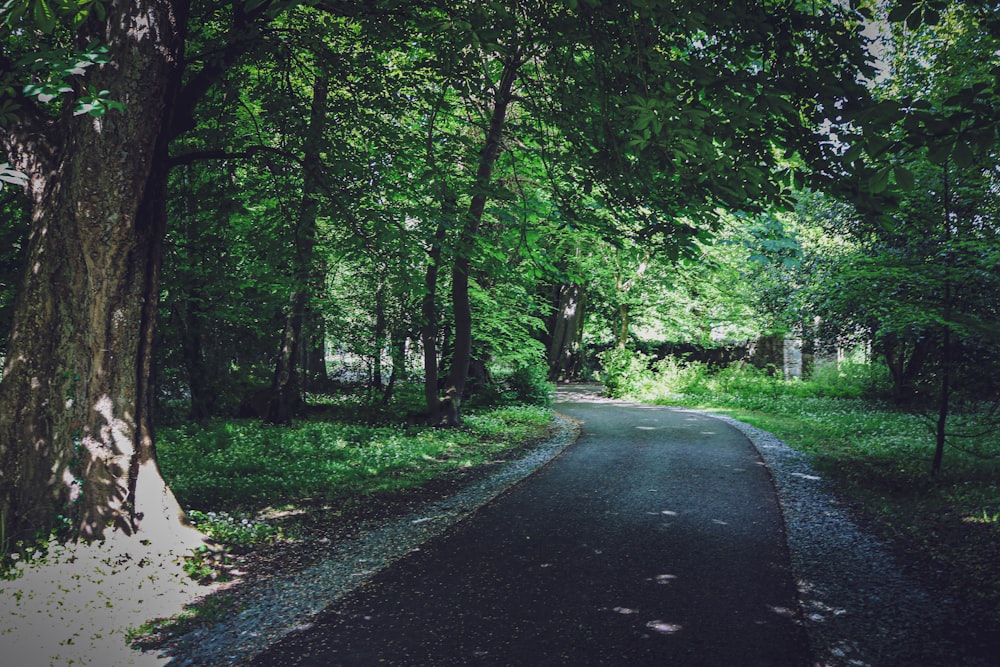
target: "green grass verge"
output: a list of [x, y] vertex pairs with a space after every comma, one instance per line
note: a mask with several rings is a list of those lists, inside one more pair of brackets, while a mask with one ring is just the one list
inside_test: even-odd
[[439, 477], [504, 457], [507, 453], [543, 436], [552, 419], [551, 410], [539, 407], [513, 406], [466, 415], [461, 429], [409, 428], [376, 426], [304, 420], [291, 427], [266, 426], [257, 421], [218, 421], [203, 427], [191, 424], [159, 431], [158, 458], [164, 477], [184, 508], [200, 512], [194, 518], [223, 517], [216, 538], [224, 542], [253, 542], [253, 535], [267, 532], [243, 521], [246, 516], [262, 509], [305, 502], [326, 502], [367, 497], [411, 489]]

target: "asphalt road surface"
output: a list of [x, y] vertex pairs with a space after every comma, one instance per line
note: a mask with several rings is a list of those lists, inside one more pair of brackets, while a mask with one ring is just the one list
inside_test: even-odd
[[257, 666], [336, 665], [444, 666], [449, 665], [570, 666], [592, 665], [721, 666], [805, 666], [811, 664], [806, 633], [795, 621], [798, 610], [782, 521], [771, 479], [756, 451], [742, 434], [721, 421], [675, 409], [603, 401], [589, 388], [561, 389], [557, 410], [583, 422], [581, 439], [553, 461], [438, 538], [428, 542], [325, 610], [310, 629], [289, 635], [250, 663]]

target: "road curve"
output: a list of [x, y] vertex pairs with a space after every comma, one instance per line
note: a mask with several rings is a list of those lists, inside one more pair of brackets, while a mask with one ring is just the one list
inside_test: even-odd
[[559, 457], [443, 535], [428, 542], [325, 610], [308, 630], [290, 635], [253, 659], [252, 665], [389, 665], [396, 666], [509, 665], [805, 666], [811, 664], [807, 635], [797, 619], [798, 607], [780, 511], [769, 472], [745, 436], [722, 421], [676, 409], [605, 401], [587, 387], [560, 389], [559, 411], [583, 422], [581, 438]]

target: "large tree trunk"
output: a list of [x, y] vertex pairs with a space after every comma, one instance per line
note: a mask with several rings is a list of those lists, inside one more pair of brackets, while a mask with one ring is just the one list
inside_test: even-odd
[[52, 122], [26, 112], [22, 121], [0, 134], [9, 158], [31, 177], [32, 219], [27, 266], [19, 289], [0, 395], [0, 513], [8, 539], [26, 538], [50, 530], [61, 515], [71, 536], [95, 540], [113, 525], [128, 533], [179, 527], [180, 510], [156, 467], [152, 428], [153, 345], [165, 214], [168, 126], [177, 85], [186, 3], [157, 0], [106, 3], [106, 26], [91, 19], [81, 37], [108, 45], [111, 62], [88, 75], [88, 85], [110, 90], [112, 98], [124, 102], [128, 109], [99, 117], [63, 115]]
[[513, 98], [512, 90], [521, 62], [519, 53], [515, 52], [505, 58], [500, 79], [497, 85], [491, 117], [485, 143], [481, 152], [472, 190], [473, 195], [465, 219], [457, 255], [452, 269], [452, 297], [455, 332], [455, 345], [448, 377], [445, 384], [443, 399], [447, 424], [453, 426], [461, 423], [460, 405], [467, 380], [472, 351], [472, 317], [469, 293], [469, 274], [473, 249], [488, 198], [488, 192], [495, 163], [500, 153], [500, 145], [509, 105]]
[[313, 259], [316, 240], [318, 202], [316, 198], [319, 182], [320, 156], [325, 126], [329, 79], [324, 71], [317, 75], [314, 85], [310, 116], [310, 124], [303, 157], [304, 171], [302, 198], [295, 228], [295, 266], [293, 291], [289, 301], [282, 341], [274, 374], [266, 418], [267, 423], [288, 424], [301, 401], [301, 387], [297, 377], [298, 348], [302, 343], [302, 329], [314, 275]]

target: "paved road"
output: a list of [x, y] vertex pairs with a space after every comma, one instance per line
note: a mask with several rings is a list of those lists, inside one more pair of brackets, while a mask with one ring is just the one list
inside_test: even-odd
[[450, 665], [573, 666], [589, 665], [726, 666], [809, 666], [808, 636], [794, 621], [796, 597], [779, 510], [769, 474], [747, 438], [721, 421], [673, 409], [602, 401], [586, 387], [560, 391], [559, 411], [584, 422], [581, 438], [558, 458], [438, 539], [432, 540], [326, 610], [311, 629], [287, 637], [251, 663], [258, 666], [313, 665]]

